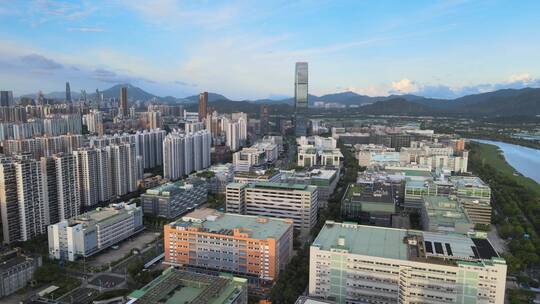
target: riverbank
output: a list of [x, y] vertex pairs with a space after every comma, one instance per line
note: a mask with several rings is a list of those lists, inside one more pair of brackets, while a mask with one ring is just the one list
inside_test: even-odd
[[507, 261], [509, 274], [524, 277], [523, 281], [528, 279], [527, 272], [540, 263], [540, 240], [538, 236], [540, 232], [540, 185], [531, 179], [516, 173], [515, 169], [507, 163], [497, 146], [472, 142], [468, 144], [469, 153], [469, 167], [472, 172], [479, 176], [490, 185], [492, 192], [493, 222], [497, 227], [500, 236], [507, 243], [509, 252], [504, 255]]
[[457, 132], [461, 137], [466, 138], [472, 138], [485, 140], [498, 141], [506, 143], [511, 144], [517, 145], [529, 148], [540, 149], [540, 142], [535, 141], [512, 137], [505, 134], [501, 134], [497, 133], [495, 134], [491, 133], [479, 132]]

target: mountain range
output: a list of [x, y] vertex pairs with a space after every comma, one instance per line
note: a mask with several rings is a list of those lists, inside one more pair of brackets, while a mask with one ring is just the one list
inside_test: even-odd
[[[504, 89], [485, 93], [470, 95], [450, 100], [430, 98], [414, 95], [396, 95], [372, 97], [351, 92], [334, 93], [321, 96], [309, 95], [309, 100], [311, 107], [315, 102], [334, 103], [339, 103], [346, 106], [356, 106], [352, 111], [368, 114], [375, 114], [394, 115], [398, 114], [417, 115], [461, 115], [506, 116], [540, 116], [540, 88], [525, 88], [523, 89]], [[233, 101], [220, 94], [214, 93], [209, 93], [209, 102], [217, 111], [226, 112], [239, 109], [248, 112], [258, 112], [261, 104], [267, 104], [278, 110], [288, 111], [286, 109], [294, 104], [294, 98], [286, 98], [277, 100], [267, 99]], [[101, 92], [105, 98], [118, 98], [121, 86], [128, 87], [128, 98], [138, 100], [150, 100], [154, 99], [159, 102], [173, 104], [192, 104], [198, 102], [199, 96], [195, 95], [182, 98], [178, 98], [171, 96], [160, 97], [130, 84], [119, 84]], [[45, 97], [60, 99], [66, 97], [64, 92], [45, 93]], [[72, 96], [75, 100], [80, 95], [73, 91]], [[95, 92], [88, 95], [90, 99], [95, 98]], [[35, 95], [26, 95], [30, 97], [35, 97]], [[187, 105], [188, 109], [194, 107]]]

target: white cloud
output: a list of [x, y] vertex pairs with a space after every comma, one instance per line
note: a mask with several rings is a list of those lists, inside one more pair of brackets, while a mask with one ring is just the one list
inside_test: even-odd
[[391, 92], [406, 94], [417, 92], [419, 90], [419, 86], [413, 81], [409, 79], [405, 78], [396, 82], [392, 82], [391, 87]]
[[529, 73], [521, 73], [519, 74], [515, 74], [510, 76], [509, 78], [509, 82], [513, 83], [514, 82], [519, 82], [528, 83], [532, 81], [533, 79]]

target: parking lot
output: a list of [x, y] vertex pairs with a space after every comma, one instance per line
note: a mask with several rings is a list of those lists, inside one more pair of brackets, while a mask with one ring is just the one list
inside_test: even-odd
[[89, 284], [106, 289], [110, 288], [114, 288], [118, 285], [124, 282], [124, 278], [123, 277], [106, 274], [103, 274], [96, 277], [89, 281]]
[[137, 249], [141, 250], [154, 241], [159, 237], [159, 233], [152, 232], [144, 231], [118, 244], [118, 248], [114, 249], [111, 247], [86, 260], [88, 265], [94, 267], [100, 267], [119, 260], [123, 258], [130, 253], [132, 249]]

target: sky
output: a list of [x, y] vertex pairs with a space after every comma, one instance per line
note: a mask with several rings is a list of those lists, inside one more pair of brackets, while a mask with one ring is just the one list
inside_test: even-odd
[[70, 82], [72, 91], [105, 89], [119, 83], [130, 83], [159, 96], [185, 97], [203, 91], [217, 92], [233, 99], [279, 98], [293, 95], [295, 61], [309, 61], [310, 94], [319, 95], [347, 91], [372, 96], [395, 94], [415, 94], [428, 97], [451, 98], [505, 88], [540, 87], [540, 1], [457, 0], [453, 1], [379, 1], [298, 0], [256, 1], [92, 0], [75, 1], [41, 0], [32, 1], [0, 0], [0, 90], [13, 90], [15, 96], [31, 93], [64, 91], [66, 80]]

